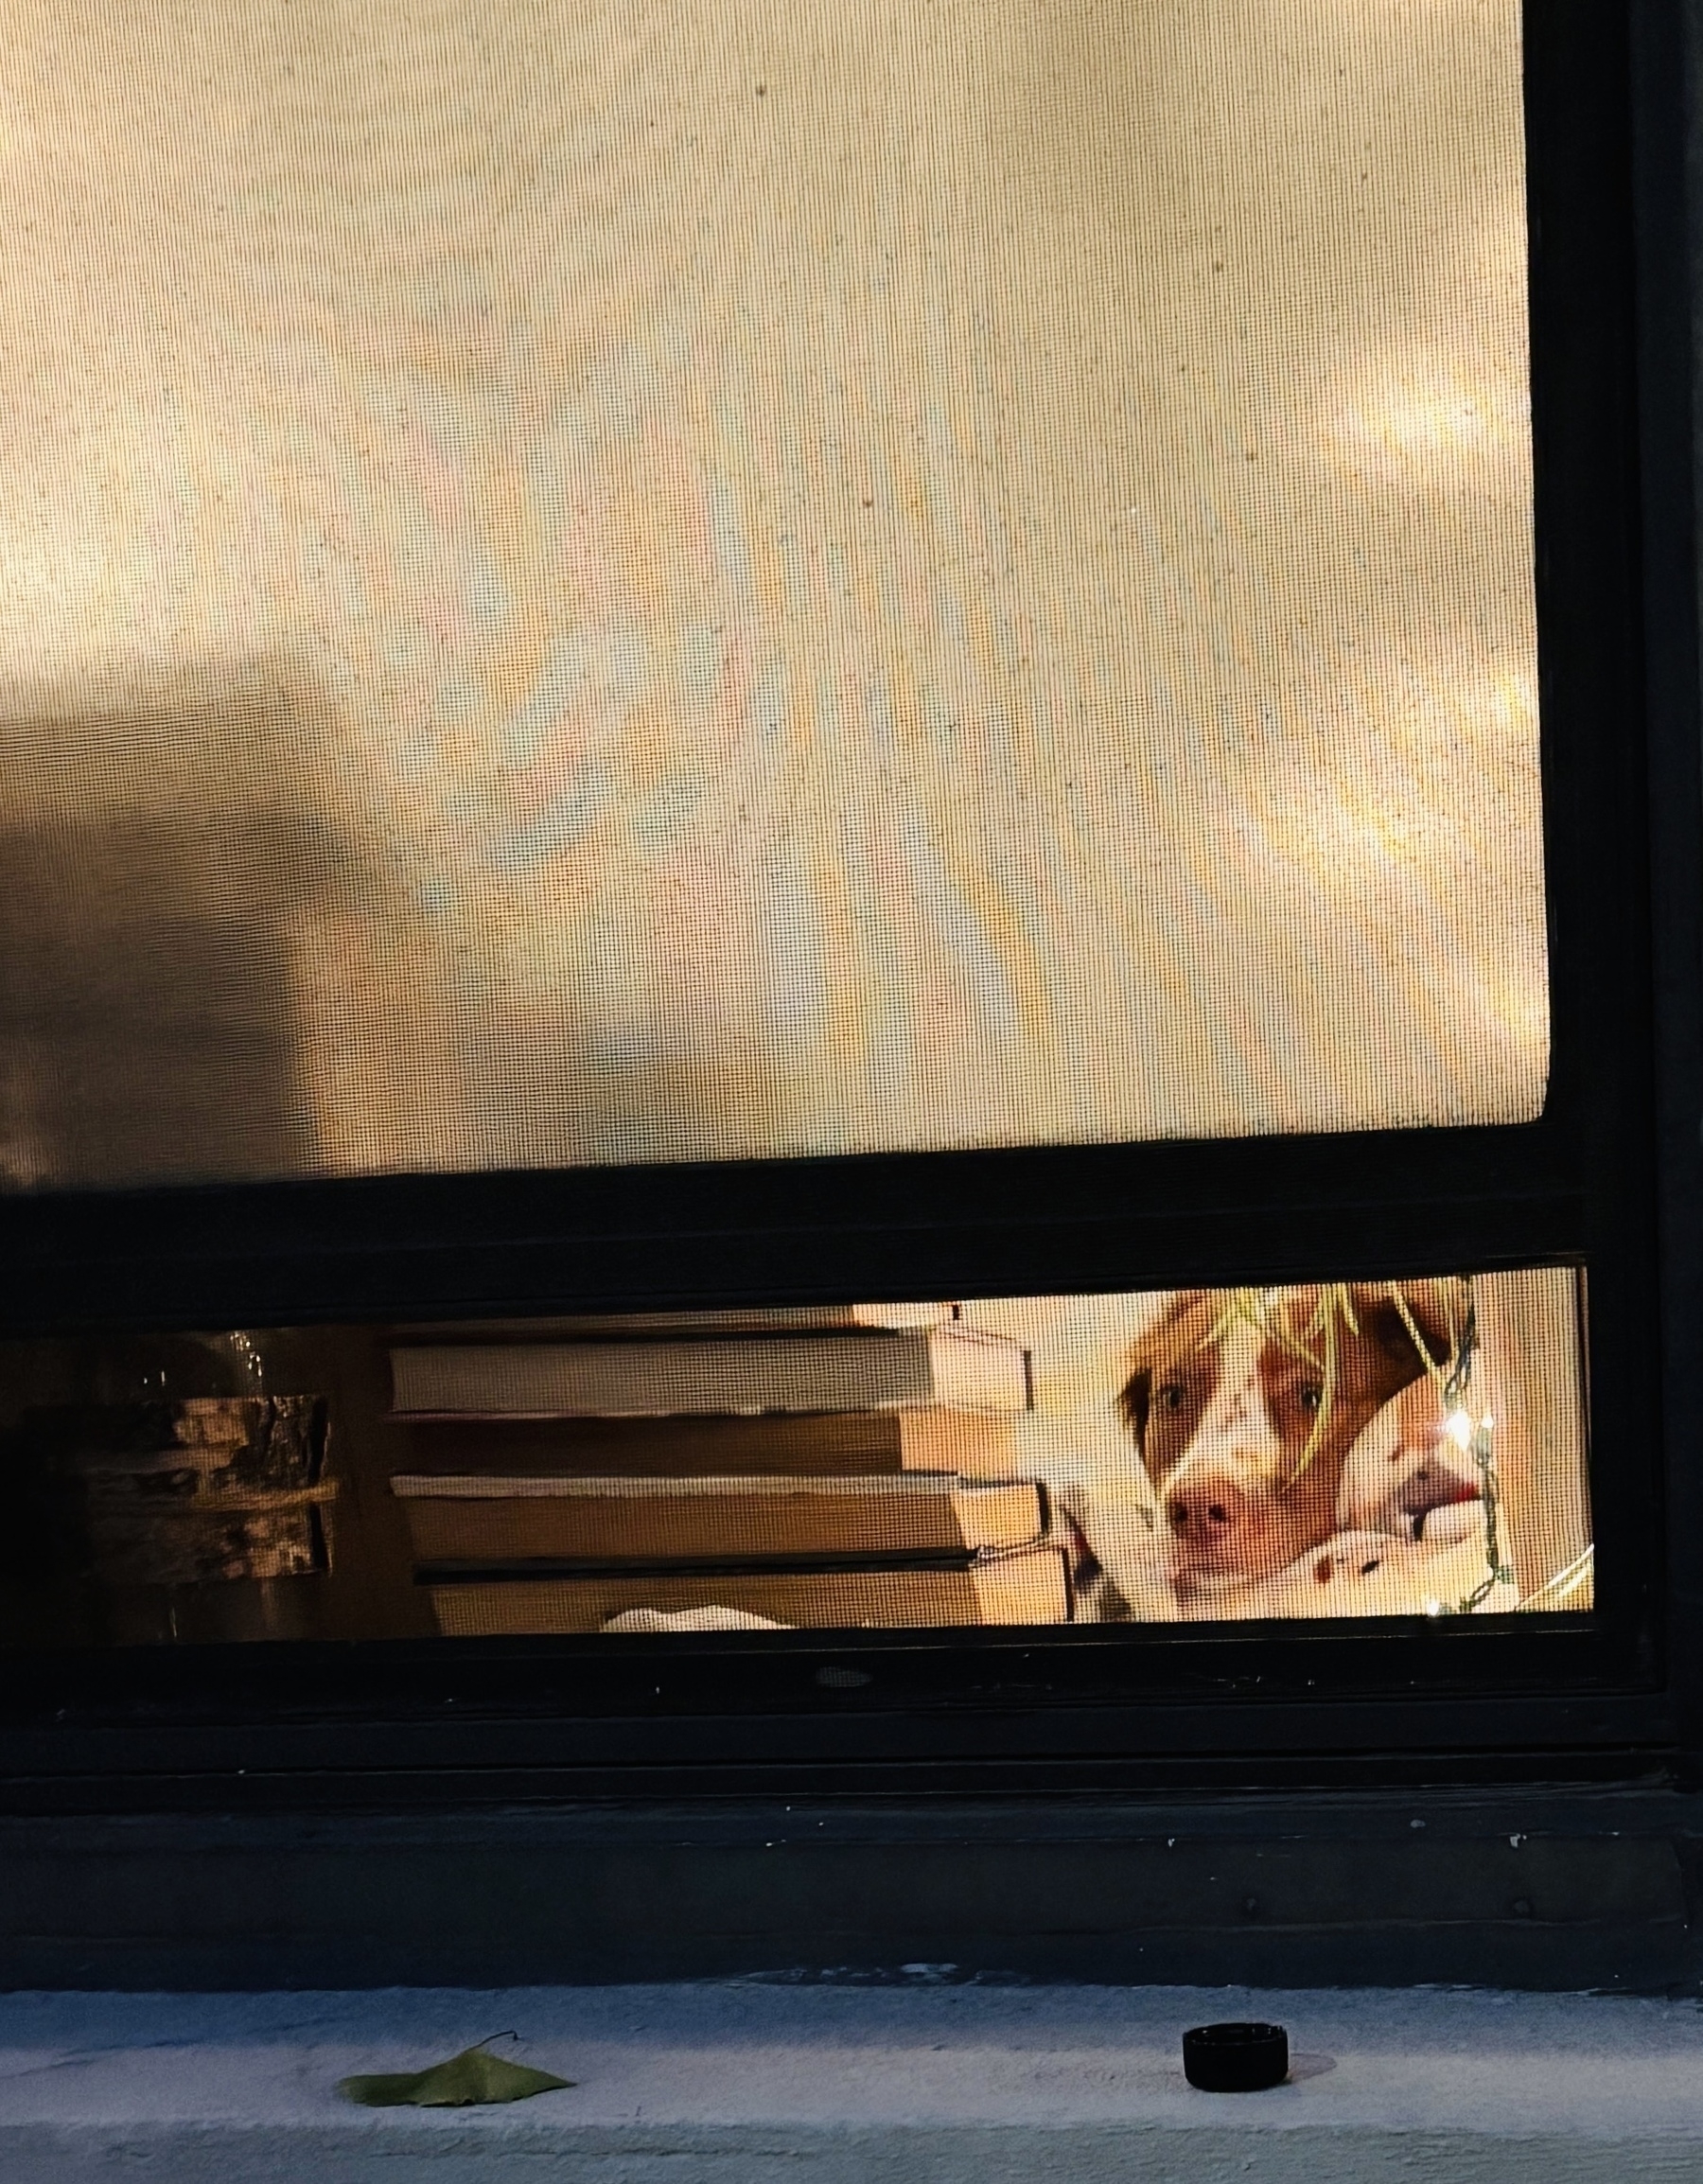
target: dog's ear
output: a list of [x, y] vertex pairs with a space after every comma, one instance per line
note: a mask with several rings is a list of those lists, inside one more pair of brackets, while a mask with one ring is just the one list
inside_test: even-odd
[[1384, 1285], [1357, 1286], [1352, 1294], [1360, 1325], [1375, 1343], [1397, 1376], [1391, 1387], [1392, 1394], [1415, 1380], [1430, 1367], [1443, 1366], [1453, 1357], [1466, 1325], [1465, 1286], [1451, 1278], [1401, 1282], [1399, 1305]]
[[1466, 1286], [1456, 1278], [1447, 1277], [1399, 1282], [1398, 1286], [1405, 1315], [1385, 1286], [1357, 1286], [1352, 1293], [1361, 1322], [1392, 1358], [1418, 1360], [1413, 1332], [1415, 1328], [1431, 1363], [1441, 1365], [1454, 1355], [1466, 1324]]

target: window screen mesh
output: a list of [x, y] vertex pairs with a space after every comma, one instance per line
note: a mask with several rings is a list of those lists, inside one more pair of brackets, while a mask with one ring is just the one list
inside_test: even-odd
[[1541, 1105], [1548, 1039], [1535, 690], [1518, 0], [1009, 0], [750, 6], [747, 0], [237, 0], [224, 8], [15, 0], [0, 108], [0, 195], [7, 228], [0, 626], [3, 1163], [16, 1188], [1517, 1120]]
[[398, 1638], [633, 1635], [709, 1629], [811, 1629], [1407, 1618], [1589, 1610], [1595, 1585], [1577, 1275], [1554, 1269], [1416, 1280], [565, 1320], [49, 1341], [0, 1345], [0, 1456], [13, 1488], [12, 1548], [0, 1587], [0, 1647]]

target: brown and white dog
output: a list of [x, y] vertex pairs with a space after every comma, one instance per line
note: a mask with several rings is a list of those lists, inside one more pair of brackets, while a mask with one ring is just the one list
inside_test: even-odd
[[1436, 1390], [1423, 1379], [1403, 1391], [1380, 1412], [1352, 1449], [1344, 1464], [1336, 1514], [1340, 1531], [1377, 1532], [1431, 1547], [1456, 1544], [1482, 1532], [1481, 1480], [1470, 1457], [1450, 1437]]
[[[1233, 1596], [1275, 1576], [1339, 1529], [1338, 1504], [1348, 1453], [1375, 1416], [1426, 1369], [1400, 1309], [1384, 1284], [1361, 1284], [1348, 1290], [1355, 1326], [1337, 1318], [1334, 1383], [1326, 1417], [1324, 1371], [1298, 1350], [1323, 1361], [1322, 1339], [1308, 1333], [1321, 1293], [1309, 1287], [1276, 1291], [1264, 1300], [1265, 1326], [1224, 1313], [1224, 1293], [1182, 1292], [1133, 1347], [1120, 1402], [1158, 1503], [1158, 1529], [1152, 1545], [1161, 1578], [1184, 1616], [1241, 1612]], [[1447, 1357], [1466, 1303], [1458, 1283], [1428, 1281], [1401, 1285], [1407, 1310], [1431, 1359]]]

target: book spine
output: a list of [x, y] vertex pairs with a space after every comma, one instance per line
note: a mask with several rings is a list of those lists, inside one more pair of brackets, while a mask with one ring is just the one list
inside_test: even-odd
[[1020, 1412], [1028, 1400], [1027, 1357], [1020, 1345], [947, 1327], [931, 1330], [850, 1330], [823, 1335], [613, 1343], [402, 1347], [391, 1349], [395, 1417], [399, 1419], [496, 1418], [514, 1419], [794, 1415], [881, 1411], [951, 1400], [999, 1412]]

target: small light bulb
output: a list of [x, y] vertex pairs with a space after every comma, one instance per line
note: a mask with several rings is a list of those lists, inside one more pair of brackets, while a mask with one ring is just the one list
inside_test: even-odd
[[1473, 1424], [1467, 1413], [1463, 1409], [1456, 1408], [1445, 1420], [1444, 1431], [1464, 1452], [1469, 1447], [1473, 1436]]
[[1441, 1615], [1443, 1612], [1443, 1604], [1438, 1598], [1428, 1598], [1424, 1604], [1424, 1612], [1428, 1617], [1436, 1617]]

